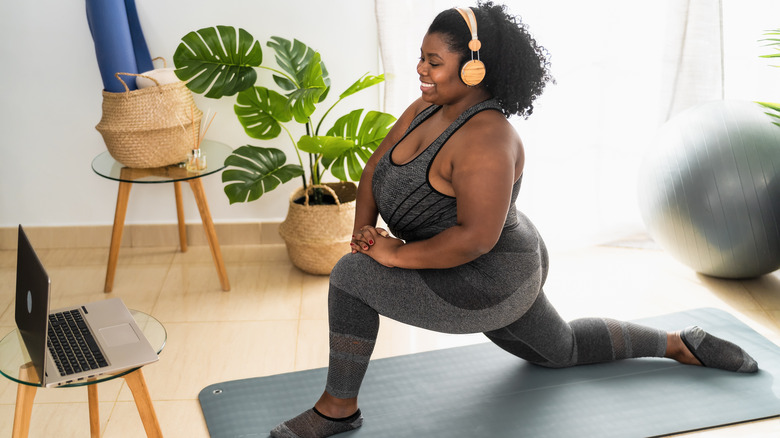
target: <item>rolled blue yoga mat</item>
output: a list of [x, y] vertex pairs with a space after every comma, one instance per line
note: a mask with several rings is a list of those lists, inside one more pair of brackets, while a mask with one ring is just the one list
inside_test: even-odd
[[[126, 90], [114, 74], [118, 72], [137, 73], [153, 69], [151, 58], [140, 25], [134, 0], [86, 0], [86, 15], [95, 46], [95, 50], [104, 88], [107, 92], [122, 92]], [[135, 77], [126, 76], [122, 79], [127, 83], [130, 90], [136, 90]]]
[[152, 61], [142, 30], [135, 3], [135, 0], [124, 0], [126, 8], [129, 28], [133, 46], [134, 55], [136, 62], [138, 73], [149, 71], [154, 69]]

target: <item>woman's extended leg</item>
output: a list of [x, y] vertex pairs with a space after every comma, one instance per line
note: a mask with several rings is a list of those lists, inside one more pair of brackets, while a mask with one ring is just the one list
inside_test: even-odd
[[503, 328], [485, 333], [488, 338], [504, 350], [539, 365], [555, 368], [641, 357], [668, 357], [687, 364], [702, 365], [740, 372], [753, 372], [757, 370], [757, 364], [744, 350], [730, 342], [717, 338], [696, 327], [690, 327], [680, 332], [672, 333], [633, 323], [604, 318], [585, 318], [567, 322], [562, 319], [541, 291], [536, 301], [527, 312], [515, 322]]
[[361, 301], [331, 284], [329, 294], [329, 331], [330, 345], [329, 364], [326, 388], [322, 395], [313, 408], [292, 419], [281, 424], [271, 431], [271, 436], [275, 438], [312, 437], [324, 437], [358, 428], [362, 425], [362, 417], [357, 404], [358, 391], [365, 375], [374, 346], [379, 326], [379, 316], [377, 312]]

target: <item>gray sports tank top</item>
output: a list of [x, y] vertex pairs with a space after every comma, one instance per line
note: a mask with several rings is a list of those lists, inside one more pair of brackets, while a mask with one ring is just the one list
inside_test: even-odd
[[[394, 149], [406, 136], [442, 107], [432, 105], [416, 116], [403, 136], [377, 163], [372, 180], [373, 194], [379, 212], [395, 237], [408, 241], [427, 239], [455, 225], [457, 220], [457, 211], [456, 198], [438, 192], [431, 186], [428, 175], [433, 160], [452, 134], [476, 114], [487, 109], [502, 110], [495, 98], [474, 105], [465, 111], [430, 145], [420, 154], [411, 161], [401, 165], [393, 163], [391, 156]], [[508, 213], [504, 228], [514, 226], [517, 220], [516, 208], [512, 207]], [[513, 185], [512, 198], [512, 206], [518, 195], [522, 178]]]

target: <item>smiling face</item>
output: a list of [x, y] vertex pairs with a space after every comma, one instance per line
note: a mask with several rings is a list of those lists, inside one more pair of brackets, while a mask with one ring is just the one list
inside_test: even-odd
[[421, 48], [421, 56], [417, 68], [421, 84], [422, 97], [425, 102], [440, 105], [451, 104], [460, 100], [469, 93], [469, 88], [461, 80], [459, 76], [461, 64], [459, 54], [450, 50], [449, 46], [442, 37], [440, 33], [425, 34]]

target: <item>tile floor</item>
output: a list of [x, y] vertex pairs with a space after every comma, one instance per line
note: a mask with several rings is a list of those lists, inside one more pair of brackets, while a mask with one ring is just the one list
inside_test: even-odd
[[[38, 251], [52, 279], [53, 307], [113, 296], [121, 297], [129, 307], [148, 312], [163, 322], [168, 331], [168, 342], [159, 362], [146, 367], [144, 372], [164, 434], [168, 437], [208, 437], [208, 432], [196, 397], [202, 388], [216, 382], [325, 366], [327, 362], [327, 278], [303, 274], [290, 264], [282, 245], [229, 245], [222, 248], [232, 288], [231, 292], [222, 292], [207, 246], [193, 246], [184, 254], [171, 247], [122, 248], [113, 293], [107, 295], [102, 292], [108, 249], [50, 249]], [[593, 315], [632, 319], [699, 307], [717, 307], [730, 312], [773, 341], [780, 345], [780, 272], [749, 281], [724, 281], [697, 275], [651, 245], [645, 249], [620, 246], [596, 246], [582, 249], [551, 251], [552, 267], [545, 290], [566, 319]], [[32, 415], [31, 437], [81, 437], [89, 435], [86, 389], [38, 390]], [[481, 335], [460, 336], [436, 334], [383, 319], [374, 358], [378, 358], [485, 341]], [[108, 438], [145, 436], [128, 388], [119, 379], [99, 385], [99, 393], [102, 436]], [[13, 329], [13, 293], [15, 281], [15, 251], [0, 251], [0, 336]], [[773, 419], [686, 435], [700, 437], [780, 437], [780, 419]], [[16, 386], [6, 379], [0, 379], [0, 436], [11, 435]]]

